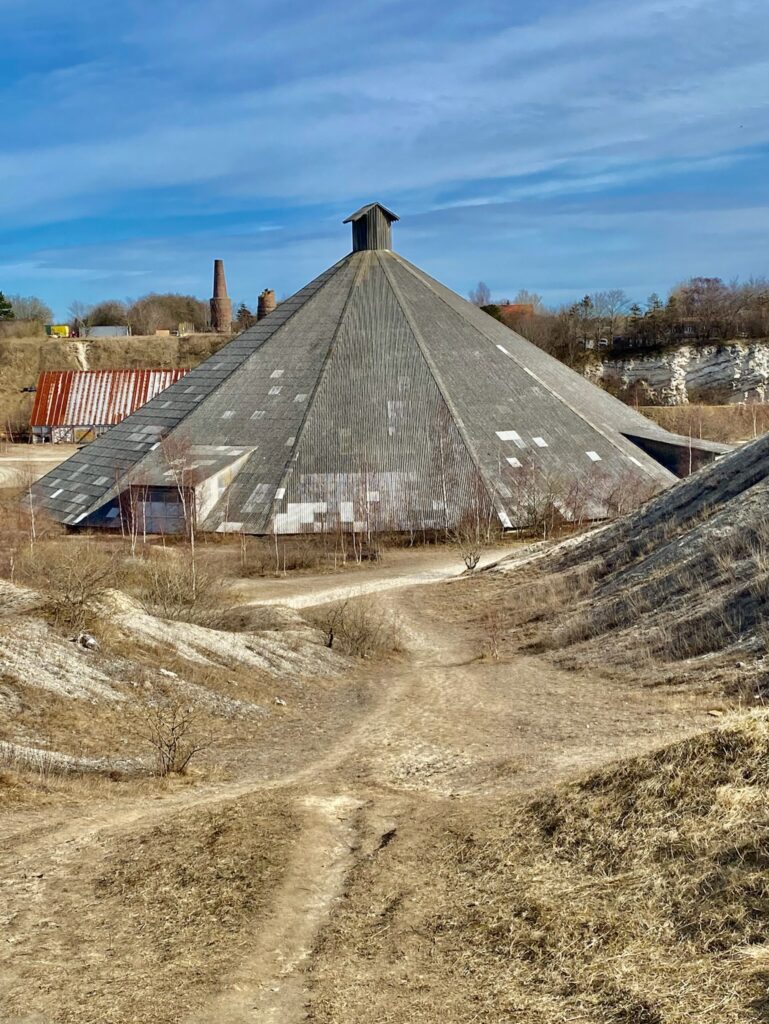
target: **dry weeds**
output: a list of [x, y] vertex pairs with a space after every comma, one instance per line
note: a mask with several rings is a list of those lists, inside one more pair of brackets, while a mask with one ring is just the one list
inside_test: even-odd
[[755, 1024], [767, 1018], [769, 967], [764, 926], [769, 907], [766, 866], [769, 861], [769, 717], [765, 714], [727, 721], [723, 727], [648, 756], [623, 762], [533, 801], [455, 809], [447, 819], [444, 809], [401, 822], [395, 840], [362, 862], [352, 878], [341, 913], [323, 938], [315, 971], [314, 1024], [353, 1020], [360, 1022], [456, 1022], [545, 1024], [587, 1021], [598, 1024]]
[[382, 659], [399, 652], [403, 649], [400, 624], [391, 611], [369, 598], [355, 598], [321, 606], [307, 613], [307, 620], [323, 632], [326, 646], [361, 659]]
[[31, 1015], [59, 1024], [103, 1024], [108, 1021], [136, 1024], [176, 1024], [197, 1010], [206, 996], [223, 984], [230, 966], [248, 954], [261, 913], [281, 879], [296, 821], [283, 800], [266, 797], [245, 797], [210, 810], [187, 811], [170, 816], [163, 824], [125, 837], [101, 835], [96, 842], [82, 844], [76, 858], [64, 866], [67, 885], [60, 885], [58, 866], [40, 883], [49, 916], [60, 925], [19, 936], [14, 929], [4, 933], [15, 941], [0, 948], [0, 970], [5, 980], [3, 1005], [8, 1014]]

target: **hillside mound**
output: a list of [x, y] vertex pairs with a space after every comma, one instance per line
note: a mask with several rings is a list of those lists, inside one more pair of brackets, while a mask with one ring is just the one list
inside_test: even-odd
[[[513, 561], [501, 564], [496, 571], [505, 574], [513, 586], [531, 589], [533, 581], [549, 580], [551, 607], [545, 615], [535, 606], [531, 615], [548, 621], [540, 636], [551, 649], [578, 648], [584, 653], [600, 648], [601, 657], [642, 663], [649, 658], [668, 662], [715, 655], [748, 658], [756, 686], [763, 686], [763, 656], [766, 640], [764, 623], [769, 605], [769, 524], [765, 515], [769, 497], [769, 435], [764, 436], [681, 482], [635, 512], [578, 540], [561, 544], [519, 566]], [[552, 589], [560, 596], [552, 602]]]
[[[454, 1022], [552, 1024], [580, 1021], [602, 1024], [742, 1024], [766, 1020], [769, 956], [764, 925], [769, 907], [766, 881], [769, 792], [769, 712], [757, 712], [728, 719], [718, 728], [642, 757], [627, 760], [527, 801], [513, 799], [452, 811], [427, 809], [392, 833], [386, 846], [361, 862], [351, 879], [343, 905], [319, 946], [311, 1019], [318, 1024], [359, 1018], [355, 1009], [366, 1006], [365, 1019]], [[423, 855], [430, 836], [430, 858]]]

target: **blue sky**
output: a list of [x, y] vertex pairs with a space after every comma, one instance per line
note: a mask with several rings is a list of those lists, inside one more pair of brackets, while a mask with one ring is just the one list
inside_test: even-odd
[[481, 278], [500, 299], [527, 287], [554, 304], [600, 288], [621, 287], [638, 300], [694, 273], [732, 278], [769, 273], [769, 4], [764, 0], [542, 0], [537, 4], [505, 0], [371, 0], [358, 4], [286, 0], [280, 5], [248, 0], [79, 0], [0, 0], [2, 140], [0, 151], [0, 291], [40, 295], [62, 316], [72, 300], [134, 297], [155, 289], [210, 295], [212, 258], [224, 258], [232, 297], [252, 304], [264, 286], [288, 295], [349, 250], [349, 228], [339, 222], [360, 204], [376, 198], [401, 214], [394, 242], [397, 250], [464, 295]]

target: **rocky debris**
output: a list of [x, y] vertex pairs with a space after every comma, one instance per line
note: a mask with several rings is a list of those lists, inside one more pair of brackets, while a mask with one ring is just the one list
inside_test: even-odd
[[34, 771], [47, 775], [57, 775], [73, 773], [109, 773], [132, 774], [140, 769], [139, 762], [127, 759], [94, 758], [70, 755], [60, 752], [0, 740], [0, 765], [11, 768]]
[[110, 674], [108, 666], [97, 659], [83, 659], [82, 649], [56, 633], [41, 619], [19, 617], [13, 620], [13, 625], [0, 631], [0, 674], [25, 686], [47, 690], [62, 696], [80, 699], [97, 699], [109, 701], [123, 701], [125, 697]]
[[100, 647], [99, 643], [93, 635], [85, 631], [81, 631], [69, 638], [71, 642], [84, 649], [90, 651], [98, 651]]
[[283, 699], [279, 697], [276, 696], [274, 699], [274, 704], [278, 706], [282, 706], [283, 707], [287, 705], [287, 702]]

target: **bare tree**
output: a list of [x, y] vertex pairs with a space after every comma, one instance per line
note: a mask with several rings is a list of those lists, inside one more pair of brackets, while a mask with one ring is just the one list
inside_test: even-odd
[[534, 314], [541, 314], [544, 310], [544, 304], [541, 296], [537, 293], [529, 291], [525, 289], [519, 289], [513, 300], [513, 304], [528, 305], [532, 306]]
[[49, 306], [36, 296], [10, 295], [6, 297], [11, 303], [16, 319], [36, 322], [40, 324], [52, 323], [53, 313]]
[[601, 291], [594, 293], [590, 296], [594, 314], [597, 320], [598, 336], [602, 335], [605, 326], [609, 342], [615, 336], [621, 316], [625, 310], [629, 308], [631, 300], [622, 289], [612, 289], [605, 291]]
[[469, 292], [469, 298], [472, 303], [480, 307], [491, 304], [491, 294], [489, 289], [485, 282], [480, 281], [475, 288]]

